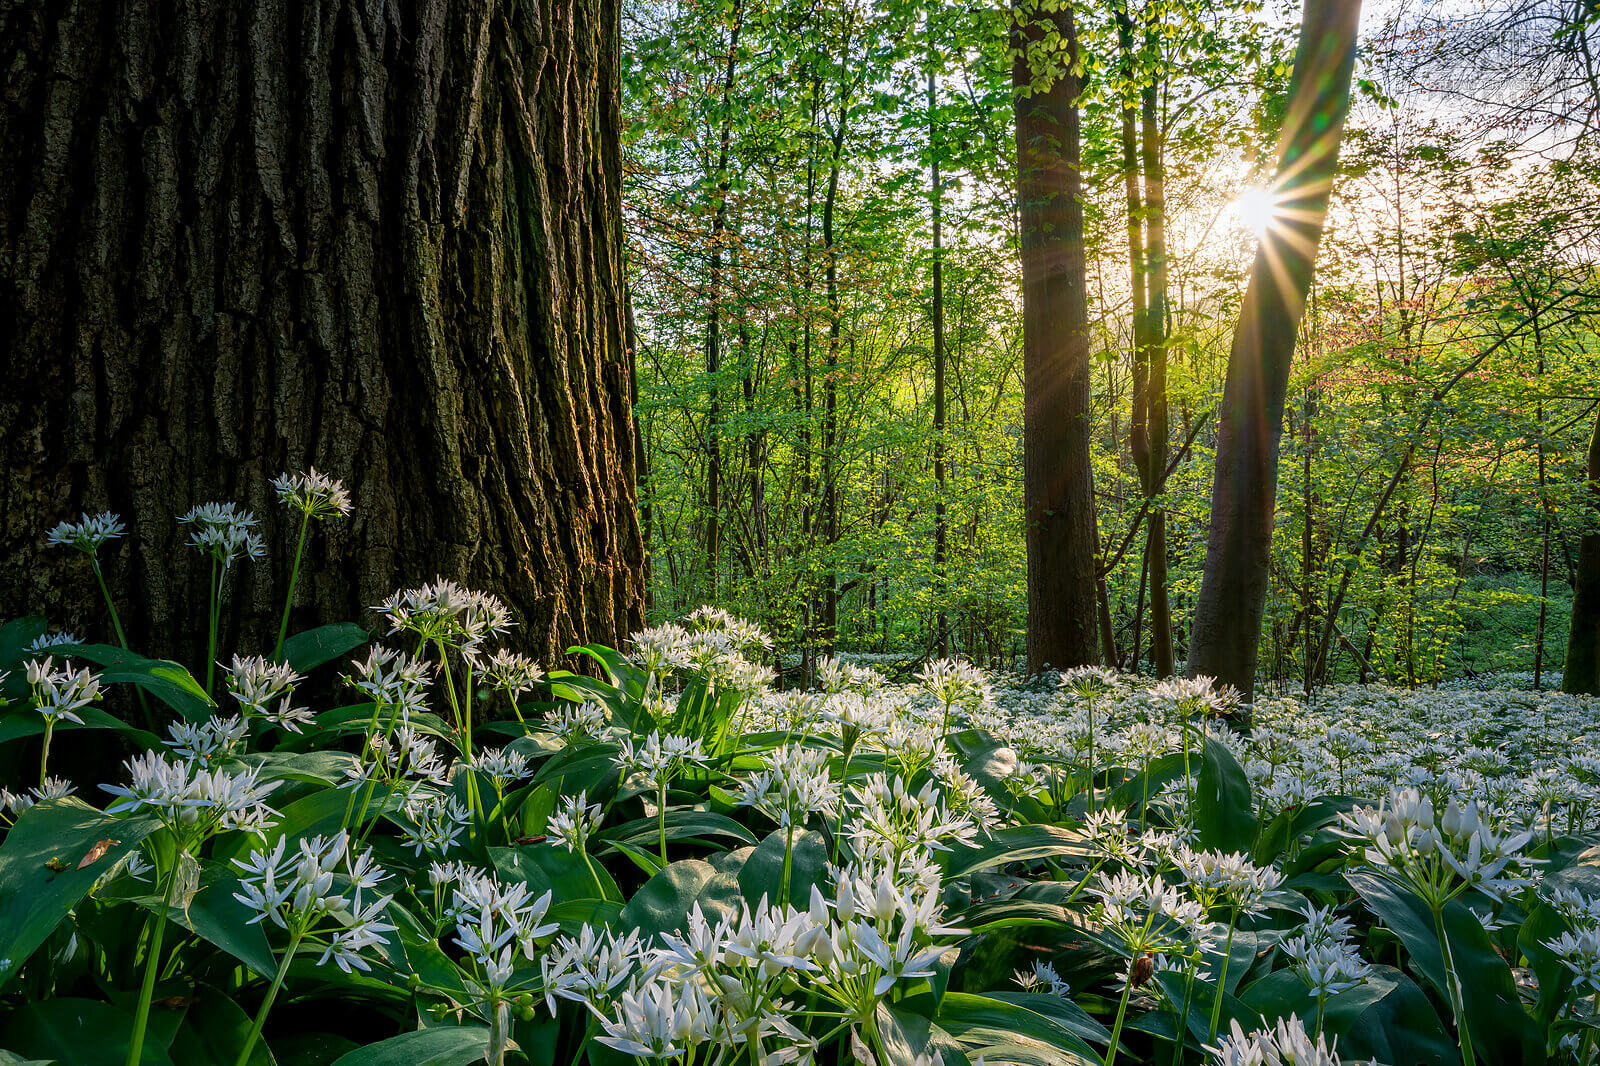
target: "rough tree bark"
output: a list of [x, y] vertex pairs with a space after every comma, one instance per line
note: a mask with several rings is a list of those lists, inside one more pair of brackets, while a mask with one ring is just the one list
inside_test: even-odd
[[[1600, 532], [1591, 527], [1580, 539], [1578, 559], [1574, 571], [1574, 596], [1561, 690], [1568, 693], [1600, 696]], [[1590, 501], [1600, 512], [1600, 415], [1587, 450], [1587, 476]], [[1594, 521], [1600, 514], [1591, 514], [1589, 520]]]
[[1019, 241], [1022, 271], [1024, 359], [1024, 515], [1028, 565], [1028, 662], [1030, 671], [1099, 663], [1095, 594], [1097, 546], [1090, 453], [1089, 381], [1090, 371], [1080, 155], [1079, 78], [1072, 70], [1079, 57], [1072, 12], [1065, 4], [1048, 11], [1034, 0], [1014, 0], [1012, 27], [1019, 200]]
[[1211, 676], [1252, 696], [1259, 638], [1267, 591], [1283, 411], [1293, 350], [1326, 215], [1348, 101], [1360, 7], [1359, 0], [1307, 0], [1273, 187], [1274, 219], [1260, 240], [1233, 341], [1221, 408], [1206, 562], [1195, 611], [1188, 663], [1189, 676]]
[[205, 500], [239, 500], [262, 516], [271, 562], [235, 564], [225, 647], [259, 648], [285, 588], [293, 531], [270, 496], [269, 478], [313, 465], [348, 482], [357, 510], [312, 540], [292, 625], [373, 617], [363, 609], [396, 587], [443, 576], [502, 595], [521, 622], [512, 642], [553, 662], [575, 640], [617, 641], [641, 622], [644, 590], [620, 254], [617, 0], [283, 0], [255, 5], [209, 0], [183, 4], [66, 2], [0, 5], [0, 60], [7, 72], [0, 131], [0, 344], [8, 361], [0, 407], [0, 616], [34, 611], [106, 639], [82, 558], [43, 545], [43, 530], [86, 509], [121, 513], [131, 530], [105, 557], [138, 649], [194, 659], [203, 648], [204, 565], [185, 545], [172, 516]]

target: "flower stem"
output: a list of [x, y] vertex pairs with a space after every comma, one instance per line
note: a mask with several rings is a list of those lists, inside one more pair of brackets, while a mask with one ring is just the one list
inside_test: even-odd
[[47, 763], [53, 731], [55, 723], [53, 719], [47, 719], [44, 730], [40, 763], [40, 790], [44, 789], [47, 778]]
[[303, 513], [296, 552], [293, 561], [289, 583], [275, 646], [271, 657], [273, 661], [278, 661], [286, 636], [289, 618], [303, 553], [309, 529], [310, 511]]
[[785, 906], [789, 903], [792, 872], [792, 855], [794, 831], [794, 826], [792, 818], [786, 830], [786, 837], [785, 850], [780, 883], [780, 890], [778, 902], [780, 906]]
[[146, 1032], [153, 993], [159, 967], [168, 911], [175, 891], [178, 872], [181, 867], [182, 851], [174, 855], [174, 865], [168, 876], [160, 911], [149, 918], [152, 928], [145, 969], [125, 1066], [139, 1066]]
[[1225, 995], [1226, 980], [1231, 960], [1231, 950], [1239, 908], [1234, 907], [1230, 913], [1229, 927], [1220, 968], [1217, 991], [1209, 1020], [1207, 1044], [1214, 1043], [1219, 1026], [1222, 1003]]
[[267, 1016], [284, 981], [299, 944], [299, 937], [293, 937], [253, 1022], [245, 1043], [236, 1061], [236, 1066], [246, 1066], [262, 1031]]
[[212, 697], [219, 635], [220, 603], [222, 576], [219, 560], [213, 558], [208, 637], [208, 651], [206, 669], [206, 695]]
[[1130, 961], [1130, 970], [1125, 982], [1112, 1032], [1105, 1062], [1105, 1066], [1114, 1066], [1116, 1061], [1121, 1033], [1126, 1014], [1133, 983], [1132, 968], [1135, 961]]
[[664, 772], [658, 787], [658, 816], [660, 856], [663, 863], [667, 863], [667, 845], [665, 817], [667, 793], [667, 783]]
[[1448, 996], [1458, 1029], [1463, 1066], [1475, 1066], [1476, 1060], [1471, 1035], [1466, 1016], [1459, 978], [1455, 965], [1452, 951], [1443, 921], [1443, 905], [1432, 908], [1437, 934], [1441, 948]]

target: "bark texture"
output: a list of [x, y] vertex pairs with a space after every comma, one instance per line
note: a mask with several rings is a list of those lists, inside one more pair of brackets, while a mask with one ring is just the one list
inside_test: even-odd
[[1252, 696], [1261, 626], [1267, 592], [1284, 406], [1295, 341], [1326, 216], [1348, 102], [1360, 8], [1360, 0], [1307, 0], [1273, 187], [1274, 219], [1261, 237], [1232, 346], [1219, 417], [1216, 467], [1206, 561], [1195, 613], [1188, 662], [1188, 676], [1211, 676]]
[[43, 530], [86, 509], [121, 513], [131, 534], [102, 553], [137, 650], [194, 659], [203, 648], [204, 564], [185, 544], [172, 516], [206, 500], [238, 500], [261, 515], [270, 559], [239, 563], [230, 577], [226, 648], [258, 649], [285, 591], [295, 529], [270, 496], [269, 478], [313, 465], [348, 482], [357, 509], [313, 533], [291, 627], [373, 617], [363, 609], [394, 588], [443, 576], [502, 595], [522, 623], [510, 641], [552, 662], [575, 640], [617, 641], [643, 619], [643, 549], [636, 514], [619, 224], [617, 0], [218, 0], [36, 3], [0, 0], [0, 154], [0, 345], [8, 354], [0, 412], [0, 615], [40, 612], [95, 639], [108, 639], [87, 566], [76, 553], [43, 546]]
[[1024, 345], [1024, 514], [1028, 570], [1028, 662], [1030, 671], [1099, 663], [1095, 591], [1098, 538], [1095, 522], [1090, 454], [1090, 369], [1080, 153], [1079, 79], [1069, 71], [1078, 54], [1071, 8], [1061, 5], [1049, 11], [1029, 0], [1017, 0], [1013, 8], [1014, 73]]
[[[1600, 696], [1600, 532], [1590, 531], [1581, 536], [1577, 561], [1574, 570], [1574, 594], [1562, 684], [1563, 692]], [[1600, 513], [1600, 415], [1586, 452], [1589, 499]], [[1590, 516], [1592, 521], [1600, 517], [1598, 513]]]

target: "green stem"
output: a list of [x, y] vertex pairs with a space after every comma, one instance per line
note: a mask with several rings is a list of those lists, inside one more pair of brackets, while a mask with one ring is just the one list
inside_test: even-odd
[[1182, 1014], [1177, 1022], [1175, 1034], [1174, 1052], [1172, 1062], [1173, 1066], [1181, 1066], [1183, 1053], [1187, 1041], [1188, 1031], [1188, 1021], [1197, 966], [1198, 962], [1188, 970]]
[[219, 561], [213, 557], [208, 636], [208, 650], [206, 670], [206, 695], [212, 697], [217, 651], [220, 612], [221, 572]]
[[124, 650], [129, 650], [129, 645], [116, 608], [96, 556], [90, 555], [92, 568], [109, 611], [113, 627], [120, 644]]
[[44, 730], [40, 764], [40, 790], [44, 789], [47, 778], [47, 762], [55, 723], [53, 719], [47, 719]]
[[254, 1019], [245, 1043], [236, 1061], [236, 1066], [247, 1066], [251, 1053], [258, 1041], [267, 1016], [284, 981], [301, 939], [298, 936], [291, 938], [289, 945], [264, 999]]
[[1137, 961], [1137, 956], [1129, 963], [1129, 971], [1121, 997], [1109, 1044], [1107, 1055], [1104, 1066], [1114, 1066], [1116, 1061], [1121, 1033], [1127, 1010], [1129, 999], [1133, 985], [1132, 970]]
[[310, 511], [303, 512], [296, 552], [293, 561], [287, 594], [281, 618], [277, 637], [272, 656], [273, 662], [278, 660], [286, 637], [289, 618], [303, 553], [309, 529]]
[[1230, 913], [1229, 928], [1220, 969], [1217, 991], [1209, 1020], [1207, 1045], [1214, 1044], [1218, 1030], [1223, 999], [1225, 995], [1226, 980], [1231, 960], [1231, 948], [1239, 909], [1235, 906]]
[[667, 793], [667, 783], [664, 772], [658, 788], [658, 817], [660, 857], [664, 865], [667, 861], [667, 846], [665, 817]]
[[792, 819], [787, 827], [785, 850], [780, 882], [780, 893], [777, 902], [780, 907], [789, 904], [792, 870], [792, 854], [794, 830], [794, 825]]
[[1463, 1066], [1475, 1066], [1476, 1062], [1471, 1035], [1466, 1016], [1460, 984], [1453, 957], [1453, 953], [1443, 922], [1443, 906], [1432, 908], [1437, 934], [1442, 952], [1448, 996], [1458, 1029]]
[[146, 966], [132, 1032], [126, 1066], [139, 1066], [147, 1028], [151, 1003], [158, 970], [168, 913], [175, 890], [178, 871], [181, 867], [182, 851], [174, 855], [174, 865], [168, 876], [160, 911], [150, 917], [152, 929], [146, 962]]

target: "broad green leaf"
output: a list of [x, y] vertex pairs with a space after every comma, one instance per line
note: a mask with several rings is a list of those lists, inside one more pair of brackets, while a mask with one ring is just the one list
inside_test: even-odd
[[[244, 964], [261, 977], [270, 979], [276, 971], [276, 962], [261, 924], [248, 924], [256, 914], [234, 896], [242, 890], [238, 879], [225, 870], [212, 866], [201, 874], [200, 888], [185, 906], [174, 905], [168, 908], [167, 916], [170, 921], [196, 934]], [[151, 892], [136, 895], [106, 896], [107, 900], [117, 898], [135, 904], [154, 914], [161, 912], [161, 895]]]
[[483, 1060], [488, 1050], [490, 1030], [483, 1026], [446, 1026], [410, 1032], [372, 1044], [342, 1056], [335, 1062], [334, 1066], [466, 1066]]
[[[195, 1002], [188, 1007], [168, 1050], [175, 1063], [185, 1066], [236, 1066], [252, 1025], [252, 1018], [234, 1001], [215, 988], [203, 985], [195, 994]], [[248, 1066], [278, 1066], [265, 1040], [258, 1040], [247, 1059]]]
[[[739, 872], [738, 878], [742, 895], [753, 908], [764, 895], [774, 904], [779, 903], [787, 831], [781, 828], [771, 833], [756, 847]], [[818, 831], [797, 829], [794, 835], [791, 856], [789, 903], [802, 911], [808, 906], [811, 887], [815, 885], [827, 894], [826, 873], [828, 862], [828, 850], [825, 838]]]
[[[124, 1066], [129, 1054], [133, 1024], [131, 1015], [103, 1001], [69, 997], [59, 997], [24, 1004], [0, 1015], [0, 1036], [12, 1052], [33, 1059], [53, 1060], [60, 1066]], [[156, 1038], [147, 1038], [141, 1051], [140, 1066], [173, 1066], [174, 1061]]]
[[371, 636], [366, 629], [351, 623], [339, 623], [319, 627], [304, 631], [285, 639], [277, 660], [287, 663], [302, 674], [366, 644]]
[[1194, 798], [1196, 827], [1202, 847], [1227, 852], [1253, 852], [1258, 824], [1253, 809], [1250, 785], [1247, 777], [1229, 749], [1214, 739], [1206, 739]]
[[[75, 711], [84, 721], [82, 725], [63, 720], [57, 723], [53, 734], [59, 739], [62, 734], [83, 730], [107, 729], [123, 734], [137, 747], [147, 750], [160, 747], [160, 741], [153, 733], [131, 725], [97, 707], [89, 706]], [[41, 735], [45, 729], [43, 717], [31, 709], [0, 713], [0, 744], [17, 739]]]
[[[0, 988], [16, 974], [21, 966], [92, 887], [96, 881], [161, 825], [155, 818], [119, 818], [103, 814], [74, 797], [40, 802], [22, 813], [0, 847]], [[82, 870], [77, 865], [102, 840], [115, 840], [97, 861]], [[57, 872], [46, 864], [66, 866]]]
[[[1445, 907], [1444, 924], [1460, 980], [1466, 1018], [1480, 1061], [1511, 1065], [1545, 1061], [1542, 1033], [1523, 1008], [1511, 971], [1494, 947], [1480, 922], [1457, 900]], [[1431, 911], [1419, 897], [1394, 886], [1373, 872], [1357, 871], [1346, 874], [1347, 882], [1408, 950], [1411, 964], [1449, 1003], [1443, 958]]]
[[1051, 825], [1034, 824], [1003, 828], [994, 832], [976, 846], [960, 845], [938, 856], [949, 878], [961, 877], [976, 870], [998, 866], [1008, 863], [1060, 856], [1086, 860], [1092, 858], [1088, 837], [1084, 833]]
[[954, 1038], [971, 1061], [982, 1055], [988, 1061], [1051, 1064], [1055, 1066], [1099, 1066], [1102, 1058], [1082, 1037], [1052, 1017], [1025, 1006], [989, 996], [947, 992], [934, 1015], [932, 996], [925, 993], [908, 997], [898, 1005], [906, 1011], [914, 1011], [933, 1020]]
[[99, 679], [104, 684], [124, 682], [136, 685], [162, 701], [189, 722], [204, 722], [218, 707], [184, 666], [172, 661], [147, 658], [114, 646], [99, 644], [67, 645], [62, 652], [100, 665]]

